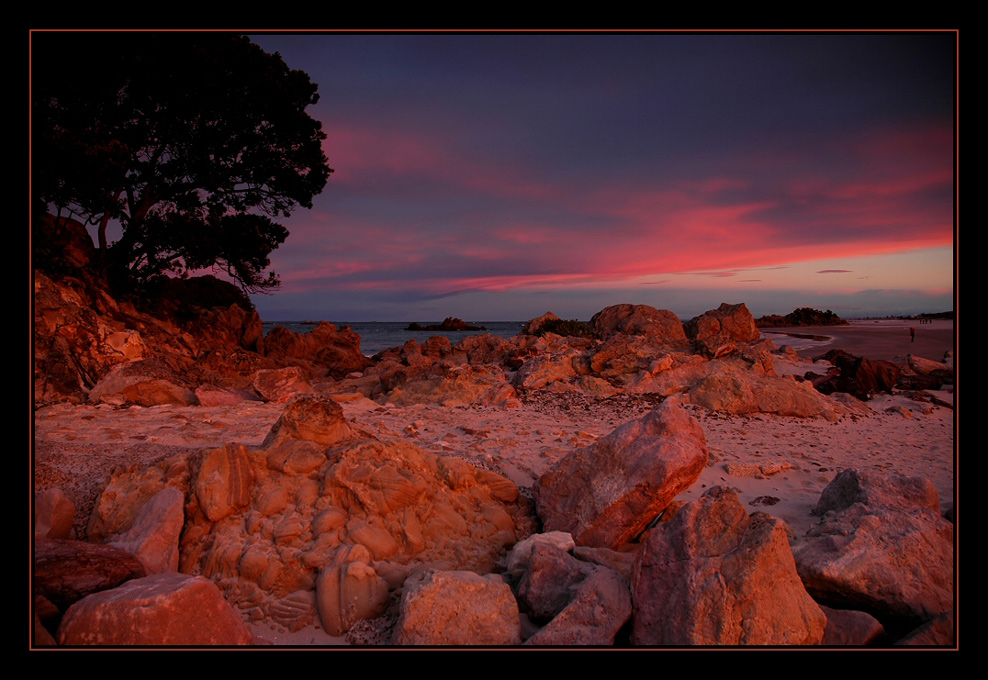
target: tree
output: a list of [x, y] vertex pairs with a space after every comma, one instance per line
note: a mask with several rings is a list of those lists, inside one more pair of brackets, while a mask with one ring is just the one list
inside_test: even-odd
[[[142, 285], [166, 274], [183, 274], [199, 268], [221, 268], [248, 292], [266, 291], [279, 285], [275, 274], [264, 275], [271, 252], [287, 239], [288, 231], [275, 220], [289, 216], [299, 205], [308, 209], [332, 173], [321, 145], [327, 135], [305, 109], [318, 101], [317, 87], [305, 72], [290, 69], [278, 53], [268, 54], [245, 37], [225, 32], [38, 33], [32, 41], [32, 177], [38, 210], [70, 214], [96, 227], [97, 245], [110, 280], [117, 285]], [[119, 224], [121, 237], [110, 244], [107, 234], [111, 224]]]

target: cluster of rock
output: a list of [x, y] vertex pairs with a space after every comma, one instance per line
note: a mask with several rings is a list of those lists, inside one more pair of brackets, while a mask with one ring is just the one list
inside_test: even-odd
[[672, 312], [643, 305], [621, 304], [602, 309], [588, 323], [589, 334], [568, 336], [539, 332], [549, 322], [559, 319], [551, 312], [528, 322], [519, 336], [509, 339], [488, 334], [470, 336], [454, 344], [445, 336], [434, 336], [423, 342], [413, 340], [374, 356], [372, 365], [339, 381], [333, 389], [359, 393], [380, 403], [399, 405], [421, 403], [451, 406], [474, 404], [509, 407], [518, 405], [527, 393], [536, 389], [557, 392], [578, 391], [601, 399], [621, 393], [672, 396], [728, 413], [766, 413], [836, 420], [842, 412], [840, 404], [824, 396], [808, 380], [776, 374], [772, 357], [787, 353], [769, 340], [763, 340], [746, 305], [723, 305], [683, 324]]
[[925, 480], [843, 473], [823, 492], [818, 509], [820, 523], [803, 538], [792, 537], [785, 523], [759, 511], [749, 514], [733, 490], [716, 486], [689, 504], [674, 499], [697, 480], [709, 457], [703, 431], [674, 399], [586, 447], [572, 450], [537, 481], [532, 502], [509, 479], [458, 458], [437, 456], [402, 440], [380, 441], [347, 422], [334, 400], [305, 394], [292, 400], [259, 448], [234, 445], [182, 454], [145, 469], [120, 470], [108, 479], [88, 525], [89, 542], [71, 539], [72, 510], [57, 492], [49, 492], [36, 503], [35, 642], [40, 645], [253, 645], [247, 621], [265, 621], [292, 631], [314, 623], [354, 644], [419, 645], [637, 646], [874, 644], [902, 640], [914, 644], [950, 644], [953, 628], [953, 526], [937, 514], [937, 494]]
[[423, 325], [413, 321], [405, 330], [418, 331], [435, 331], [452, 332], [475, 331], [484, 331], [487, 327], [474, 325], [468, 323], [458, 318], [452, 317], [447, 317], [441, 324], [431, 324]]

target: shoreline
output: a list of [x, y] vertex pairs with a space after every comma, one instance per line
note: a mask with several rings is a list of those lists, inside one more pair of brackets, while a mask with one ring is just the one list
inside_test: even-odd
[[[788, 344], [771, 336], [820, 336], [828, 339], [809, 347], [795, 348], [800, 357], [812, 359], [825, 353], [831, 349], [841, 349], [851, 354], [873, 360], [894, 360], [910, 354], [934, 361], [943, 361], [948, 351], [956, 359], [956, 336], [954, 320], [935, 320], [927, 324], [919, 324], [917, 320], [860, 320], [837, 326], [808, 326], [761, 328], [761, 332], [772, 339], [780, 346]], [[914, 341], [910, 336], [910, 328], [915, 328], [916, 332]]]

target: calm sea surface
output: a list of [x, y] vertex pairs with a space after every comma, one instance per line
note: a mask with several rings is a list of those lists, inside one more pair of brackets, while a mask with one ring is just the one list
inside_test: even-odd
[[[331, 322], [338, 327], [349, 326], [361, 337], [360, 347], [363, 354], [370, 356], [387, 349], [400, 346], [412, 338], [422, 342], [431, 337], [437, 335], [446, 336], [453, 345], [468, 336], [488, 333], [497, 336], [512, 338], [520, 332], [525, 322], [487, 322], [479, 321], [469, 324], [486, 327], [486, 331], [441, 332], [437, 331], [406, 331], [409, 322]], [[787, 344], [798, 350], [828, 344], [813, 339], [774, 334], [763, 333], [763, 337], [769, 337], [778, 345]], [[274, 327], [279, 325], [298, 333], [306, 333], [315, 327], [315, 323], [287, 322], [268, 322], [263, 324], [265, 335]], [[442, 323], [439, 321], [419, 322], [423, 325]]]

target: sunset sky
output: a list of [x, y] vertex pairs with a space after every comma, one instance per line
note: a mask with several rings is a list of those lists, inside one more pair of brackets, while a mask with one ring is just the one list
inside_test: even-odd
[[319, 87], [320, 101], [307, 112], [322, 121], [332, 176], [311, 210], [300, 210], [284, 223], [292, 233], [271, 259], [283, 285], [277, 293], [252, 298], [265, 321], [318, 320], [346, 321], [525, 320], [550, 310], [562, 317], [584, 319], [612, 303], [648, 304], [689, 318], [724, 303], [745, 302], [756, 317], [806, 306], [832, 310], [843, 317], [947, 311], [954, 308], [955, 266], [954, 186], [956, 32], [905, 33], [579, 34], [292, 34], [251, 36], [264, 50], [280, 53], [290, 67], [305, 71]]

